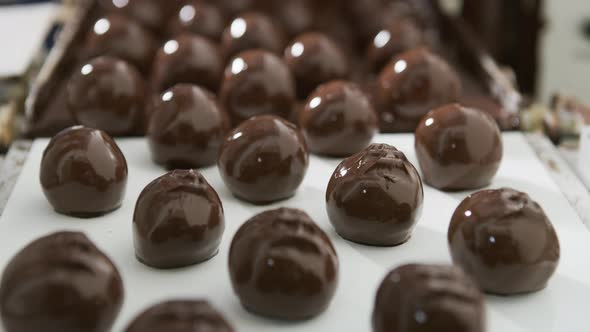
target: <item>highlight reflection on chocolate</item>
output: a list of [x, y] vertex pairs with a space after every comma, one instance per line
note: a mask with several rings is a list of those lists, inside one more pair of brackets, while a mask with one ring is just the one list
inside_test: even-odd
[[152, 0], [99, 0], [100, 5], [107, 11], [124, 15], [133, 20], [138, 22], [155, 33], [159, 34], [163, 33], [162, 28], [170, 18], [178, 7], [181, 2], [176, 0], [172, 1]]
[[225, 27], [225, 22], [224, 15], [218, 7], [201, 0], [184, 1], [182, 5], [172, 18], [169, 24], [169, 31], [171, 35], [177, 35], [183, 32], [188, 32], [206, 37], [214, 41], [219, 41], [222, 33]]
[[304, 211], [282, 208], [264, 212], [255, 216], [242, 225], [232, 241], [229, 257], [229, 270], [234, 291], [246, 309], [260, 315], [289, 320], [297, 320], [308, 319], [321, 313], [328, 307], [335, 292], [338, 283], [339, 263], [335, 250], [326, 234], [315, 224]]
[[505, 188], [497, 190], [485, 190], [469, 196], [460, 204], [453, 215], [448, 232], [448, 240], [453, 261], [471, 275], [485, 292], [500, 295], [511, 295], [538, 291], [545, 288], [549, 280], [556, 270], [560, 256], [560, 245], [554, 228], [541, 207], [526, 194], [512, 189]]
[[258, 12], [246, 12], [234, 18], [230, 24], [225, 30], [222, 35], [221, 44], [221, 49], [224, 59], [228, 60], [239, 53], [251, 49], [262, 49], [279, 55], [285, 44], [285, 40], [281, 30], [268, 16]]
[[398, 55], [426, 44], [424, 33], [413, 20], [407, 19], [400, 19], [393, 22], [385, 28], [380, 30], [374, 35], [373, 39], [369, 45], [367, 52], [367, 60], [372, 71], [376, 72], [380, 72], [387, 63], [394, 57]]

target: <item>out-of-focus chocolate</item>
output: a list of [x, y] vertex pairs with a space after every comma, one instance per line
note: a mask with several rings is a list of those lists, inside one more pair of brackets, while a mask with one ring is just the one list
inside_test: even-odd
[[43, 154], [40, 171], [40, 181], [45, 195], [49, 202], [58, 213], [84, 218], [102, 215], [120, 207], [125, 193], [128, 171], [127, 164], [124, 156], [112, 138], [102, 131], [80, 126], [76, 126], [64, 130], [52, 138]]
[[14, 256], [5, 269], [0, 284], [0, 310], [4, 329], [8, 332], [26, 332], [35, 331], [58, 332], [109, 332], [122, 306], [124, 295], [122, 279], [117, 269], [108, 257], [103, 253], [82, 233], [62, 232], [42, 237], [31, 243]]
[[544, 288], [555, 271], [560, 257], [560, 245], [554, 228], [541, 207], [526, 194], [510, 189], [505, 188], [497, 190], [485, 190], [469, 196], [460, 204], [453, 215], [448, 232], [448, 240], [453, 261], [471, 275], [485, 292], [500, 295], [511, 295], [538, 291]]
[[222, 146], [218, 162], [220, 174], [226, 185], [238, 198], [256, 204], [265, 204], [289, 198], [294, 195], [305, 175], [309, 164], [309, 157], [304, 138], [296, 126], [280, 117], [265, 115], [251, 118], [240, 125], [228, 134]]
[[152, 73], [152, 87], [157, 92], [161, 92], [179, 83], [187, 83], [199, 85], [208, 89], [212, 92], [218, 91], [223, 73], [224, 66], [217, 46], [205, 37], [189, 34], [181, 34], [173, 39], [167, 40], [158, 51], [154, 61]]
[[225, 226], [224, 213], [222, 204], [216, 192], [199, 172], [192, 170], [176, 170], [166, 174], [150, 183], [142, 192], [137, 201], [133, 218], [133, 231], [136, 256], [140, 261], [149, 266], [162, 269], [182, 267], [199, 263], [209, 259], [217, 254]]
[[363, 244], [379, 246], [394, 246], [402, 244], [408, 240], [421, 214], [424, 196], [422, 182], [417, 171], [402, 152], [391, 146], [384, 144], [372, 144], [364, 150], [346, 159], [336, 168], [327, 187], [326, 198], [328, 215], [332, 224], [340, 236], [348, 240]]
[[141, 24], [155, 33], [160, 34], [163, 32], [162, 28], [181, 4], [181, 1], [177, 0], [99, 0], [100, 5], [106, 10], [110, 12], [120, 13]]
[[219, 41], [225, 26], [225, 22], [223, 14], [218, 7], [200, 0], [187, 0], [179, 9], [172, 18], [169, 24], [169, 32], [173, 35], [177, 35], [182, 32], [190, 32], [210, 39], [214, 41]]
[[77, 123], [86, 126], [102, 130], [113, 136], [133, 135], [141, 130], [143, 111], [145, 106], [146, 90], [142, 77], [136, 69], [124, 61], [109, 57], [98, 57], [80, 66], [70, 79], [67, 91], [68, 107]]
[[216, 6], [222, 10], [227, 19], [231, 20], [237, 15], [247, 10], [252, 9], [255, 4], [258, 0], [204, 0]]
[[182, 332], [234, 332], [233, 328], [226, 320], [208, 301], [196, 300], [176, 300], [163, 302], [153, 306], [143, 312], [127, 327], [126, 332], [154, 332], [159, 331]]
[[449, 331], [460, 332], [486, 332], [485, 317], [485, 309], [483, 296], [476, 285], [460, 268], [448, 266], [410, 264], [399, 267], [390, 272], [382, 282], [377, 294], [372, 318], [373, 332], [389, 332], [393, 331], [402, 332]]
[[403, 53], [419, 47], [425, 45], [426, 42], [423, 30], [420, 29], [413, 20], [405, 19], [401, 19], [393, 22], [385, 28], [380, 30], [374, 35], [373, 39], [370, 43], [367, 52], [367, 60], [372, 71], [377, 73], [381, 71], [386, 64], [393, 58]]
[[145, 75], [149, 72], [151, 63], [157, 48], [157, 43], [153, 36], [141, 26], [135, 22], [119, 15], [111, 14], [111, 15], [99, 18], [94, 24], [86, 37], [86, 39], [80, 54], [85, 61], [98, 56], [110, 56], [120, 58], [133, 64]]
[[281, 29], [267, 16], [258, 12], [246, 12], [236, 17], [223, 32], [221, 42], [221, 50], [225, 59], [229, 60], [234, 56], [243, 51], [251, 49], [261, 49], [266, 50], [275, 54], [280, 54], [286, 43]]
[[310, 32], [299, 36], [285, 49], [284, 56], [285, 63], [288, 65], [296, 81], [297, 94], [300, 99], [305, 99], [316, 88], [322, 84], [333, 80], [346, 79], [349, 75], [349, 64], [345, 55], [336, 43], [324, 34], [315, 32]]
[[458, 104], [449, 104], [430, 112], [422, 119], [416, 131], [415, 147], [417, 156], [422, 172], [424, 181], [435, 188], [447, 191], [478, 189], [489, 185], [499, 168], [503, 154], [503, 146], [501, 133], [498, 126], [492, 117], [482, 111], [463, 107]]
[[256, 0], [256, 8], [267, 14], [280, 24], [284, 31], [290, 39], [302, 33], [312, 30], [314, 26], [314, 13], [310, 2], [314, 0], [284, 0], [280, 1], [272, 0]]
[[245, 308], [253, 313], [278, 319], [297, 320], [307, 319], [322, 313], [329, 305], [337, 287], [339, 271], [339, 264], [336, 252], [329, 238], [311, 219], [304, 211], [282, 208], [264, 212], [255, 216], [242, 225], [232, 241], [229, 256], [229, 270], [234, 291]]
[[382, 132], [414, 132], [422, 117], [434, 108], [458, 101], [461, 93], [461, 83], [457, 74], [445, 60], [423, 48], [419, 48], [401, 54], [392, 60], [380, 73], [376, 93], [377, 110], [380, 116], [380, 124]]
[[299, 124], [311, 152], [316, 154], [334, 157], [346, 157], [361, 151], [369, 145], [378, 130], [377, 116], [368, 98], [356, 84], [344, 81], [334, 81], [320, 86], [310, 95], [304, 108], [299, 114]]
[[237, 55], [228, 65], [225, 71], [220, 94], [220, 101], [230, 115], [233, 125], [237, 125], [243, 121], [255, 115], [272, 114], [288, 119], [292, 116], [295, 100], [295, 82], [289, 69], [282, 59], [269, 52], [260, 50], [248, 50]]
[[196, 168], [214, 165], [217, 160], [219, 149], [230, 127], [229, 118], [225, 112], [218, 104], [214, 95], [207, 91], [194, 85], [180, 84], [165, 92], [157, 100], [151, 119], [147, 135], [149, 145], [154, 161], [171, 169], [180, 168]]

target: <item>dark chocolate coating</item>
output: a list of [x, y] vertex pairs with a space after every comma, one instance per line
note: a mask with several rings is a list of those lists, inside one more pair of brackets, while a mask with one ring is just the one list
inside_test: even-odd
[[181, 1], [177, 0], [100, 0], [101, 6], [108, 11], [122, 14], [141, 24], [155, 33], [162, 34], [162, 28], [178, 8], [179, 8]]
[[304, 108], [299, 115], [299, 124], [311, 152], [316, 154], [334, 157], [346, 157], [361, 151], [369, 145], [378, 130], [377, 116], [368, 98], [356, 84], [344, 81], [334, 81], [320, 86], [310, 95]]
[[278, 26], [267, 16], [258, 12], [246, 12], [234, 18], [227, 28], [223, 31], [221, 42], [221, 48], [224, 58], [228, 60], [239, 53], [251, 49], [262, 49], [279, 55], [285, 45], [285, 40], [282, 32]]
[[255, 204], [264, 204], [289, 198], [294, 195], [297, 189], [302, 182], [307, 171], [309, 160], [309, 156], [305, 141], [297, 127], [284, 119], [274, 116], [265, 115], [254, 117], [244, 122], [228, 134], [222, 146], [218, 162], [220, 174], [226, 185], [237, 197]]
[[112, 14], [105, 17], [100, 17], [89, 31], [81, 53], [84, 60], [88, 60], [98, 56], [110, 56], [120, 58], [134, 65], [144, 74], [148, 73], [155, 53], [157, 49], [157, 43], [153, 36], [139, 24], [120, 15]]
[[402, 244], [408, 240], [421, 214], [424, 196], [422, 183], [419, 174], [403, 153], [390, 145], [382, 144], [372, 144], [364, 150], [346, 159], [336, 168], [329, 182], [326, 194], [327, 210], [330, 221], [340, 236], [348, 240], [363, 244], [379, 246], [393, 246]]
[[220, 8], [226, 17], [230, 20], [240, 13], [252, 8], [257, 0], [205, 0], [215, 5]]
[[40, 171], [40, 181], [45, 195], [49, 202], [58, 213], [79, 217], [93, 217], [105, 214], [120, 207], [126, 190], [128, 170], [125, 158], [118, 146], [107, 134], [99, 130], [79, 126], [75, 126], [64, 130], [52, 138], [43, 154]]
[[503, 154], [503, 145], [500, 129], [492, 117], [483, 111], [463, 107], [457, 104], [451, 104], [439, 108], [427, 114], [420, 123], [416, 131], [415, 147], [417, 156], [422, 172], [424, 181], [435, 188], [448, 191], [478, 189], [489, 185], [499, 169]]
[[497, 190], [485, 190], [469, 196], [460, 204], [453, 215], [448, 232], [448, 240], [453, 261], [471, 275], [483, 290], [488, 293], [502, 295], [511, 295], [538, 291], [546, 287], [548, 281], [556, 270], [560, 256], [560, 247], [558, 238], [554, 228], [541, 207], [526, 194], [510, 189], [505, 188]]
[[155, 59], [152, 72], [152, 86], [155, 91], [161, 92], [179, 83], [186, 83], [200, 85], [215, 93], [218, 90], [223, 73], [223, 62], [220, 56], [218, 47], [206, 38], [196, 35], [186, 34], [182, 34], [170, 40], [166, 41], [157, 53]]
[[387, 28], [379, 30], [374, 36], [368, 47], [367, 54], [367, 60], [372, 71], [377, 73], [381, 71], [386, 64], [393, 58], [398, 55], [416, 48], [425, 45], [426, 41], [424, 33], [413, 20], [407, 19], [393, 21]]
[[247, 310], [259, 315], [288, 320], [298, 320], [307, 319], [322, 313], [329, 305], [337, 287], [338, 280], [339, 264], [336, 252], [329, 238], [304, 211], [283, 208], [264, 212], [255, 216], [242, 225], [232, 240], [229, 256], [229, 269], [233, 288], [241, 303]]
[[210, 166], [216, 163], [220, 147], [230, 127], [229, 118], [224, 110], [220, 108], [214, 95], [207, 91], [194, 85], [180, 84], [165, 92], [157, 100], [148, 130], [147, 137], [153, 159], [156, 163], [164, 165], [170, 169], [181, 168], [197, 168]]
[[282, 59], [271, 53], [260, 50], [250, 50], [241, 53], [230, 62], [226, 68], [220, 94], [220, 100], [232, 119], [233, 124], [237, 125], [243, 121], [255, 115], [272, 114], [289, 119], [293, 111], [295, 100], [295, 84], [291, 72]]
[[175, 170], [164, 175], [151, 182], [142, 192], [137, 201], [133, 218], [133, 229], [135, 250], [137, 258], [143, 263], [149, 266], [162, 269], [183, 267], [199, 263], [209, 259], [217, 254], [225, 226], [224, 213], [222, 204], [216, 192], [199, 172], [195, 170]]
[[266, 13], [282, 26], [289, 39], [314, 28], [314, 12], [310, 5], [311, 0], [283, 0], [279, 1], [273, 0], [257, 0], [256, 2], [257, 8]]
[[140, 131], [143, 119], [143, 110], [145, 106], [146, 93], [143, 79], [134, 67], [119, 59], [108, 57], [99, 57], [81, 66], [71, 77], [67, 89], [68, 107], [77, 123], [86, 126], [103, 130], [109, 134], [115, 136], [132, 135]]
[[382, 132], [414, 132], [422, 117], [432, 109], [457, 101], [460, 97], [461, 83], [457, 74], [445, 60], [423, 48], [420, 48], [403, 53], [391, 61], [382, 71], [379, 76], [376, 92], [377, 109], [380, 114], [380, 124]]
[[486, 331], [485, 318], [485, 309], [483, 296], [476, 285], [460, 268], [449, 266], [425, 265], [410, 264], [396, 268], [387, 275], [381, 284], [377, 293], [372, 319], [373, 332], [430, 332], [437, 331], [470, 332], [482, 332]]
[[163, 302], [153, 306], [143, 312], [127, 327], [126, 332], [158, 332], [162, 331], [171, 332], [234, 332], [233, 328], [217, 310], [211, 306], [210, 302], [199, 300], [177, 300]]
[[109, 258], [103, 253], [82, 233], [62, 232], [49, 235], [38, 239], [28, 245], [12, 258], [4, 271], [0, 285], [0, 309], [5, 332], [29, 332], [33, 331], [56, 332], [109, 332], [122, 306], [124, 295], [123, 283], [118, 271]]
[[182, 32], [190, 32], [210, 39], [214, 41], [220, 40], [223, 31], [225, 27], [225, 23], [223, 13], [217, 7], [202, 0], [187, 0], [174, 15], [169, 24], [169, 30], [172, 35], [176, 35]]
[[285, 49], [284, 56], [285, 62], [288, 66], [293, 74], [296, 81], [297, 90], [297, 94], [300, 99], [305, 99], [316, 88], [322, 84], [333, 80], [346, 79], [349, 75], [349, 65], [346, 57], [337, 44], [324, 34], [315, 32], [311, 32], [299, 36]]

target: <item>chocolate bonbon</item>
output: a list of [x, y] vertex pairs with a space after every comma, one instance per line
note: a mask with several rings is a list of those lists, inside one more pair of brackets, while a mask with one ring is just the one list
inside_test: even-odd
[[220, 40], [223, 31], [225, 27], [225, 21], [223, 13], [218, 7], [201, 0], [190, 0], [184, 2], [180, 8], [175, 14], [169, 23], [169, 30], [171, 35], [177, 35], [183, 32], [190, 32], [210, 39], [214, 41]]
[[394, 57], [400, 54], [424, 45], [426, 42], [423, 30], [421, 30], [413, 20], [407, 19], [400, 19], [393, 22], [385, 28], [378, 31], [374, 36], [367, 50], [367, 59], [371, 69], [375, 72], [380, 72], [387, 63]]
[[229, 26], [225, 30], [222, 35], [221, 44], [222, 54], [227, 61], [239, 53], [251, 49], [262, 49], [279, 55], [285, 45], [285, 40], [282, 32], [278, 26], [267, 16], [258, 12], [247, 12], [241, 14], [233, 19]]

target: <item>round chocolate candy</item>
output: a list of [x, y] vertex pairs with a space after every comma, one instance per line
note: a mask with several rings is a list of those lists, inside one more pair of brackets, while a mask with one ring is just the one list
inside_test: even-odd
[[202, 0], [187, 0], [183, 4], [173, 17], [169, 25], [169, 30], [172, 35], [176, 35], [182, 32], [190, 32], [210, 39], [214, 41], [219, 41], [222, 33], [225, 27], [224, 17], [222, 12], [217, 7]]
[[180, 332], [234, 332], [233, 328], [217, 310], [207, 301], [176, 300], [163, 302], [153, 306], [143, 312], [127, 327], [126, 332], [157, 332], [161, 331]]
[[81, 52], [84, 59], [90, 59], [99, 56], [110, 56], [120, 58], [134, 65], [144, 74], [148, 73], [155, 53], [157, 49], [157, 45], [153, 36], [141, 26], [135, 22], [117, 14], [112, 14], [108, 16], [99, 18], [94, 24], [88, 33], [85, 43]]
[[119, 59], [108, 57], [98, 57], [81, 66], [79, 70], [73, 74], [68, 84], [67, 91], [68, 106], [77, 123], [86, 126], [103, 130], [109, 134], [115, 136], [132, 135], [141, 130], [143, 118], [146, 94], [144, 83], [139, 73], [127, 63]]
[[229, 270], [234, 291], [245, 308], [253, 313], [278, 319], [297, 320], [307, 319], [322, 313], [329, 305], [337, 287], [338, 280], [339, 264], [336, 252], [329, 238], [310, 218], [304, 211], [282, 208], [264, 212], [253, 217], [240, 227], [231, 244], [229, 256]]
[[484, 291], [492, 294], [511, 295], [538, 291], [546, 287], [548, 281], [556, 270], [560, 256], [560, 246], [556, 232], [542, 208], [525, 193], [505, 188], [497, 190], [484, 190], [469, 196], [460, 204], [453, 215], [448, 232], [448, 240], [453, 261], [471, 275]]
[[229, 118], [224, 110], [220, 108], [214, 95], [203, 89], [193, 85], [179, 84], [162, 94], [155, 104], [148, 131], [147, 136], [153, 160], [157, 163], [165, 166], [170, 169], [207, 167], [215, 164], [217, 160], [219, 149], [230, 127]]
[[136, 257], [143, 263], [151, 267], [165, 269], [183, 267], [199, 263], [216, 256], [225, 227], [224, 214], [222, 204], [216, 192], [199, 172], [192, 170], [175, 170], [164, 175], [151, 182], [142, 192], [137, 201], [133, 218], [133, 228]]
[[416, 131], [416, 138], [415, 143], [417, 156], [425, 182], [438, 189], [450, 191], [477, 189], [489, 185], [499, 168], [502, 159], [503, 151], [502, 136], [497, 124], [492, 117], [482, 111], [463, 107], [457, 104], [451, 104], [439, 108], [427, 114], [420, 123]]
[[343, 81], [334, 81], [320, 86], [310, 95], [304, 108], [299, 115], [299, 124], [311, 152], [332, 157], [347, 157], [360, 151], [369, 145], [378, 130], [377, 116], [369, 100], [356, 84]]
[[232, 119], [233, 124], [237, 125], [243, 121], [255, 115], [272, 114], [288, 119], [291, 117], [295, 100], [295, 85], [294, 80], [289, 69], [281, 59], [273, 54], [262, 50], [251, 50], [241, 53], [231, 61], [226, 69], [220, 94], [220, 100]]
[[314, 32], [310, 32], [299, 36], [287, 47], [284, 53], [284, 58], [295, 78], [297, 87], [297, 94], [300, 99], [305, 99], [316, 88], [320, 85], [329, 81], [348, 78], [349, 72], [349, 67], [347, 58], [335, 43], [330, 38], [323, 34]]
[[124, 156], [112, 138], [102, 131], [79, 126], [75, 126], [64, 130], [52, 138], [43, 154], [40, 172], [40, 180], [45, 196], [57, 212], [62, 214], [85, 218], [98, 216], [112, 211], [120, 207], [125, 193], [128, 171], [127, 164]]
[[164, 43], [163, 47], [157, 52], [154, 63], [152, 73], [152, 86], [155, 91], [161, 92], [179, 83], [187, 83], [199, 85], [208, 89], [212, 92], [218, 91], [223, 72], [223, 63], [217, 46], [206, 38], [197, 35], [183, 34]]
[[414, 132], [423, 116], [431, 110], [437, 107], [458, 101], [460, 95], [461, 83], [457, 74], [445, 60], [423, 48], [420, 48], [403, 53], [391, 61], [382, 71], [379, 77], [376, 92], [377, 109], [380, 114], [380, 124], [382, 132]]
[[256, 0], [257, 7], [274, 18], [276, 22], [280, 22], [289, 38], [292, 38], [313, 28], [314, 20], [314, 13], [310, 5], [311, 0], [284, 0], [280, 1], [272, 0]]
[[340, 236], [348, 240], [363, 244], [379, 246], [395, 246], [406, 242], [410, 237], [413, 229], [421, 214], [424, 196], [422, 183], [419, 174], [403, 153], [390, 145], [382, 144], [372, 144], [364, 150], [346, 159], [336, 168], [329, 182], [326, 194], [327, 210], [330, 221]]
[[392, 331], [403, 332], [447, 331], [462, 332], [482, 332], [486, 331], [485, 322], [485, 309], [483, 296], [476, 285], [460, 268], [448, 266], [420, 265], [411, 264], [402, 266], [395, 269], [386, 276], [378, 290], [372, 318], [373, 332], [388, 332]]
[[181, 3], [177, 0], [168, 0], [164, 1], [160, 0], [100, 0], [100, 5], [108, 11], [122, 14], [141, 24], [155, 33], [161, 34], [162, 28], [169, 19], [178, 8]]
[[402, 19], [395, 21], [386, 28], [378, 31], [369, 45], [367, 52], [367, 60], [371, 69], [375, 72], [380, 72], [387, 63], [394, 57], [400, 54], [426, 44], [424, 33], [413, 20], [407, 19]]
[[90, 332], [109, 332], [122, 306], [124, 295], [123, 284], [119, 272], [108, 257], [103, 253], [82, 233], [62, 232], [40, 238], [31, 243], [14, 256], [5, 269], [0, 284], [0, 310], [5, 331], [10, 332], [48, 331], [71, 332], [85, 331]]
[[277, 54], [281, 52], [285, 44], [284, 36], [280, 30], [269, 17], [257, 12], [248, 12], [242, 14], [235, 18], [225, 30], [222, 35], [221, 45], [222, 53], [225, 59], [228, 60], [239, 53], [251, 49], [262, 49]]
[[227, 187], [239, 198], [255, 204], [265, 204], [289, 198], [294, 195], [304, 178], [309, 164], [309, 157], [305, 141], [297, 127], [289, 122], [279, 117], [266, 115], [254, 117], [244, 122], [228, 134], [222, 146], [218, 161], [219, 171]]

